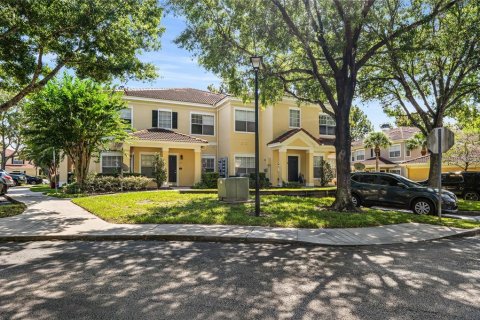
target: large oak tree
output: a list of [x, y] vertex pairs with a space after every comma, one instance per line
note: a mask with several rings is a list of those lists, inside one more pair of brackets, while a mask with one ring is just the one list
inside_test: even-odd
[[[455, 117], [459, 110], [477, 101], [480, 94], [480, 0], [464, 0], [458, 2], [449, 10], [441, 13], [432, 20], [409, 33], [387, 41], [384, 51], [367, 67], [369, 76], [365, 83], [365, 93], [382, 101], [387, 113], [399, 117], [407, 117], [410, 123], [418, 127], [425, 137], [435, 128], [443, 126], [445, 117]], [[437, 186], [440, 167], [438, 155], [431, 153], [430, 160], [429, 185]], [[412, 12], [407, 18], [414, 20], [421, 18], [419, 12]]]
[[159, 38], [163, 30], [160, 26], [162, 10], [156, 0], [31, 0], [2, 0], [0, 7], [0, 88], [13, 92], [8, 99], [0, 103], [0, 112], [9, 109], [31, 92], [41, 88], [65, 67], [75, 70], [76, 74], [81, 77], [88, 77], [101, 81], [117, 77], [153, 78], [156, 74], [153, 65], [139, 61], [138, 55], [143, 51], [158, 49], [160, 45]]
[[[349, 118], [358, 80], [365, 77], [360, 71], [387, 43], [429, 21], [439, 13], [452, 6], [456, 0], [438, 0], [432, 4], [419, 1], [389, 0], [365, 0], [361, 1], [339, 0], [272, 0], [256, 1], [212, 0], [169, 0], [172, 9], [187, 18], [187, 28], [177, 40], [180, 45], [194, 52], [203, 66], [221, 76], [233, 95], [251, 96], [252, 78], [249, 57], [253, 55], [262, 55], [264, 59], [260, 88], [262, 104], [277, 101], [287, 94], [303, 102], [316, 104], [336, 121], [335, 142], [337, 178], [337, 195], [333, 207], [337, 210], [355, 210], [351, 201], [350, 178], [350, 147], [351, 143]], [[411, 11], [422, 12], [416, 19], [404, 19], [412, 16]]]

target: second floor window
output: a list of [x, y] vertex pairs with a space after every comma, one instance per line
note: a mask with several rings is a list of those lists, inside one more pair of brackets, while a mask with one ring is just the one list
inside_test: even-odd
[[235, 110], [235, 131], [244, 132], [255, 132], [255, 112], [252, 110]]
[[321, 114], [319, 117], [319, 130], [321, 135], [335, 135], [335, 128], [336, 124], [334, 119], [329, 116], [330, 115]]
[[292, 128], [300, 128], [301, 124], [300, 117], [300, 110], [296, 109], [290, 109], [289, 112], [289, 126]]
[[17, 165], [22, 165], [24, 164], [24, 160], [14, 157], [12, 160], [12, 164]]
[[356, 160], [359, 161], [363, 161], [365, 158], [365, 150], [357, 150], [356, 153]]
[[158, 126], [159, 128], [168, 129], [172, 129], [172, 112], [170, 111], [165, 111], [159, 110], [158, 113]]
[[401, 148], [400, 144], [396, 144], [398, 145], [394, 145], [390, 146], [389, 153], [389, 157], [392, 158], [396, 158], [400, 157], [401, 153]]
[[214, 116], [212, 115], [195, 114], [191, 114], [191, 133], [193, 134], [206, 135], [214, 135]]
[[120, 116], [123, 122], [130, 125], [131, 127], [132, 121], [132, 109], [130, 108], [125, 108], [120, 111]]

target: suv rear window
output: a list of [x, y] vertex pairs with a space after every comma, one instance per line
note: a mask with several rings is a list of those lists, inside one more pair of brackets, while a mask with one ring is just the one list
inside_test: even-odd
[[462, 176], [463, 175], [449, 174], [442, 177], [443, 182], [450, 183], [460, 183], [464, 181], [464, 180]]
[[379, 179], [378, 183], [379, 185], [390, 186], [397, 186], [399, 182], [398, 180], [392, 177], [386, 176], [380, 176]]
[[357, 177], [359, 178], [359, 179], [355, 181], [362, 183], [370, 184], [374, 184], [375, 182], [375, 176], [373, 175], [362, 175]]

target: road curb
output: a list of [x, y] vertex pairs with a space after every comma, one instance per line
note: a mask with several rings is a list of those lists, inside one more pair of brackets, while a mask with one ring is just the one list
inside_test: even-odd
[[300, 245], [324, 247], [353, 247], [382, 246], [408, 244], [418, 243], [444, 239], [468, 237], [480, 234], [480, 228], [463, 232], [430, 239], [422, 239], [414, 241], [405, 241], [385, 243], [357, 244], [345, 244], [317, 243], [305, 241], [288, 239], [250, 237], [213, 236], [197, 235], [145, 235], [140, 234], [134, 235], [117, 235], [99, 234], [87, 235], [83, 234], [69, 235], [44, 235], [0, 236], [0, 242], [21, 242], [44, 241], [138, 241], [147, 241], [151, 240], [162, 241], [181, 241], [204, 242], [241, 243], [277, 244]]

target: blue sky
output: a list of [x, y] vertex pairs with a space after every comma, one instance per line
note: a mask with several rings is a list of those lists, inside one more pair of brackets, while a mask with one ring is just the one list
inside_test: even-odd
[[[162, 47], [159, 51], [146, 53], [141, 56], [141, 59], [146, 62], [152, 63], [157, 67], [159, 76], [157, 79], [149, 82], [135, 81], [131, 80], [124, 84], [128, 88], [195, 88], [205, 90], [209, 84], [219, 85], [221, 80], [212, 73], [206, 71], [203, 67], [198, 64], [192, 54], [186, 50], [177, 47], [173, 42], [176, 37], [180, 34], [185, 27], [185, 23], [183, 19], [179, 17], [175, 17], [168, 13], [161, 21], [166, 30], [161, 39]], [[386, 117], [378, 103], [370, 103], [367, 105], [363, 105], [357, 102], [356, 104], [362, 108], [377, 130], [380, 124], [391, 121]]]

